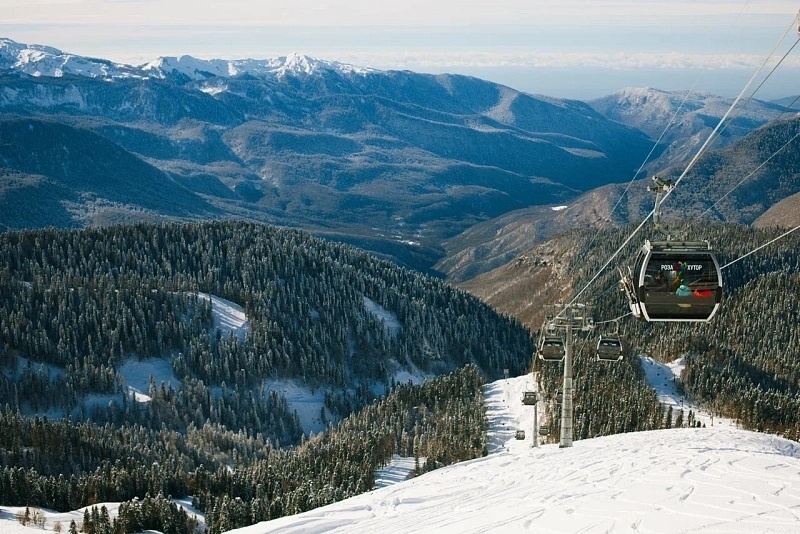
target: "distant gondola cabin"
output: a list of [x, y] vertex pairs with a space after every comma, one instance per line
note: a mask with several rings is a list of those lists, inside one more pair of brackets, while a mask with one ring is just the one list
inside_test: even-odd
[[553, 337], [547, 336], [542, 341], [538, 351], [538, 355], [541, 360], [548, 361], [563, 361], [565, 354], [565, 349], [563, 340], [558, 337]]
[[621, 341], [618, 336], [601, 336], [598, 341], [596, 352], [597, 359], [601, 361], [620, 361], [623, 357], [623, 350]]

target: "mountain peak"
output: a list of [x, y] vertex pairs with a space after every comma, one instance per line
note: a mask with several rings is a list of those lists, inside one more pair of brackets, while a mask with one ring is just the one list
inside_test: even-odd
[[337, 62], [317, 59], [297, 52], [288, 55], [264, 60], [250, 59], [225, 60], [219, 59], [203, 60], [186, 55], [179, 57], [160, 57], [153, 61], [141, 66], [141, 70], [154, 77], [164, 78], [170, 75], [179, 74], [187, 77], [191, 80], [203, 80], [214, 77], [233, 77], [246, 74], [261, 78], [270, 77], [281, 78], [288, 75], [310, 75], [325, 71], [331, 71], [343, 74], [357, 74], [362, 75], [375, 70]]
[[276, 58], [271, 61], [276, 69], [276, 73], [279, 77], [286, 74], [312, 74], [321, 71], [334, 71], [339, 73], [364, 75], [370, 72], [377, 72], [374, 69], [359, 67], [349, 64], [332, 61], [322, 60], [305, 55], [301, 53], [294, 52], [288, 55]]

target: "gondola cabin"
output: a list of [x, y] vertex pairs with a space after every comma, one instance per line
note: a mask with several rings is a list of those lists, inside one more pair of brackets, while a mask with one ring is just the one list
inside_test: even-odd
[[646, 321], [690, 321], [694, 322], [709, 321], [718, 311], [722, 296], [722, 279], [719, 264], [708, 242], [666, 241], [652, 241], [647, 240], [640, 253], [633, 270], [635, 293], [635, 298], [631, 304], [631, 309], [637, 318]]
[[621, 341], [618, 336], [604, 336], [600, 335], [596, 349], [596, 359], [602, 361], [620, 361], [623, 357], [623, 350]]
[[558, 390], [556, 394], [556, 401], [558, 404], [562, 404], [563, 402], [563, 394], [561, 390]]
[[535, 391], [524, 391], [522, 399], [522, 404], [527, 405], [535, 405], [537, 402], [537, 396]]
[[526, 435], [524, 430], [517, 430], [515, 434], [515, 439], [520, 440], [524, 440], [526, 436]]
[[548, 361], [563, 361], [565, 354], [565, 349], [563, 340], [558, 337], [548, 337], [543, 338], [539, 348], [538, 355], [541, 360]]
[[538, 431], [539, 435], [541, 436], [545, 436], [549, 435], [549, 427], [547, 426], [541, 426]]

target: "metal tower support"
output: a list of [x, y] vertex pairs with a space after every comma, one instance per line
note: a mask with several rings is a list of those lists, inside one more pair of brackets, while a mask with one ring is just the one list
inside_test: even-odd
[[533, 443], [532, 447], [538, 447], [539, 436], [538, 433], [538, 402], [533, 406], [534, 410], [534, 414], [533, 435]]
[[561, 419], [560, 440], [559, 447], [561, 448], [573, 446], [573, 373], [572, 352], [573, 332], [572, 323], [568, 322], [566, 326], [564, 373], [562, 392], [563, 397]]
[[545, 306], [546, 314], [546, 324], [565, 331], [565, 342], [564, 374], [562, 390], [561, 423], [559, 448], [571, 447], [573, 443], [573, 335], [575, 329], [582, 331], [590, 331], [594, 329], [594, 325], [591, 315], [591, 306], [584, 304], [575, 304], [569, 305], [558, 304]]
[[660, 226], [661, 220], [661, 205], [665, 195], [673, 190], [675, 186], [670, 180], [664, 180], [657, 176], [652, 177], [655, 185], [647, 187], [648, 191], [657, 193], [656, 194], [655, 206], [653, 214], [653, 222], [654, 228], [658, 231], [663, 231]]

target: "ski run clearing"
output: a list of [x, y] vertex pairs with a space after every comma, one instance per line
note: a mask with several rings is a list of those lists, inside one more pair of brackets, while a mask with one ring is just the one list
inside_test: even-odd
[[[414, 460], [398, 458], [376, 475], [376, 490], [331, 505], [233, 531], [239, 534], [344, 532], [349, 533], [447, 532], [626, 532], [709, 533], [800, 532], [800, 444], [779, 437], [736, 429], [730, 420], [711, 419], [708, 413], [694, 409], [698, 420], [706, 423], [706, 428], [656, 430], [576, 441], [571, 449], [548, 444], [533, 449], [533, 407], [521, 404], [522, 392], [536, 389], [532, 374], [490, 383], [485, 388], [489, 429], [489, 456], [443, 468], [410, 480], [404, 480]], [[677, 396], [672, 377], [681, 370], [681, 360], [666, 366], [642, 356], [642, 366], [663, 403], [679, 408], [681, 399], [688, 414], [689, 402]], [[42, 530], [22, 526], [13, 518], [20, 508], [0, 507], [0, 532], [24, 534]], [[59, 520], [65, 527], [74, 513], [60, 514], [45, 512], [48, 530]], [[524, 440], [514, 439], [518, 428], [527, 432]], [[107, 503], [112, 518], [119, 504]]]

